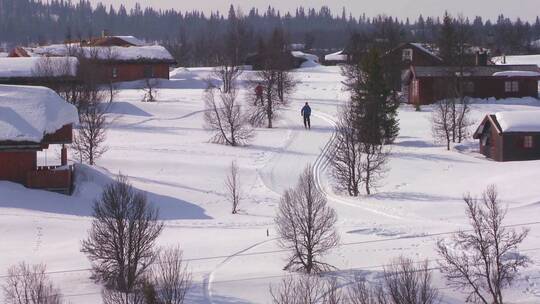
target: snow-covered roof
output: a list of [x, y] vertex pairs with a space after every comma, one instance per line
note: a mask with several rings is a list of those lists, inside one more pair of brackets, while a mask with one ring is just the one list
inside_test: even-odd
[[514, 55], [512, 56], [504, 56], [494, 57], [492, 60], [495, 64], [500, 65], [506, 65], [527, 64], [534, 64], [540, 66], [540, 55]]
[[136, 46], [142, 46], [146, 45], [145, 42], [133, 36], [113, 36], [113, 37], [124, 40], [126, 42]]
[[5, 52], [0, 52], [0, 58], [4, 58], [9, 56], [9, 53]]
[[316, 64], [319, 60], [318, 56], [311, 54], [305, 53], [301, 51], [292, 51], [291, 53], [294, 57], [298, 58], [302, 58], [307, 60], [309, 61], [316, 62]]
[[[173, 57], [165, 47], [158, 45], [146, 45], [142, 46], [135, 46], [125, 47], [113, 46], [109, 47], [95, 46], [86, 46], [80, 47], [84, 53], [85, 57], [90, 58], [97, 58], [103, 60], [130, 61], [146, 60], [167, 61], [174, 61]], [[43, 46], [32, 48], [24, 48], [27, 53], [32, 57], [49, 56], [65, 56], [70, 55], [70, 51], [75, 52], [79, 47], [77, 44], [73, 45], [59, 44]]]
[[78, 118], [77, 109], [72, 105], [68, 103], [52, 90], [44, 87], [16, 86], [12, 86], [0, 85], [0, 141], [33, 142], [37, 143], [41, 142], [46, 134], [52, 134], [66, 125], [78, 122]]
[[0, 58], [0, 78], [19, 78], [51, 76], [55, 77], [64, 76], [76, 76], [78, 60], [74, 57], [10, 57], [6, 58]]
[[540, 111], [509, 111], [505, 112], [500, 112], [495, 114], [498, 123], [499, 123], [502, 132], [540, 132]]
[[409, 43], [412, 45], [417, 48], [423, 52], [440, 60], [442, 60], [438, 55], [436, 50], [430, 46], [426, 44], [420, 43]]
[[497, 72], [493, 74], [493, 76], [497, 76], [514, 77], [540, 77], [540, 72], [528, 71], [503, 71], [501, 72]]
[[325, 56], [325, 61], [347, 61], [347, 55], [343, 54], [344, 51], [342, 50], [337, 52], [329, 54]]

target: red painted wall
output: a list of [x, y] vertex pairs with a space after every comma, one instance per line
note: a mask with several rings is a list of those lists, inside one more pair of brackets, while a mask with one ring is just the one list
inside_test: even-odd
[[0, 180], [5, 180], [14, 182], [22, 184], [26, 184], [27, 178], [27, 174], [32, 171], [36, 170], [37, 166], [37, 158], [35, 150], [30, 152], [0, 152]]
[[[117, 64], [111, 63], [112, 64], [103, 65], [106, 77], [108, 81], [119, 82], [141, 80], [147, 78], [146, 73], [147, 69], [152, 69], [154, 75], [150, 78], [169, 79], [169, 65], [166, 63], [157, 63], [153, 64], [137, 63], [121, 63]], [[113, 68], [116, 68], [116, 77], [113, 77]]]

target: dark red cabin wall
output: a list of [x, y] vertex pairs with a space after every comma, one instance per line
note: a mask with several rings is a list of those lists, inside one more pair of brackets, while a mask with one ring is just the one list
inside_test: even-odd
[[30, 152], [0, 152], [0, 180], [6, 180], [22, 184], [26, 184], [27, 174], [32, 171], [36, 170], [37, 166], [37, 158], [35, 150]]
[[[502, 144], [504, 148], [502, 152], [502, 161], [511, 161], [532, 160], [536, 160], [540, 159], [540, 133], [505, 133], [503, 135]], [[523, 144], [524, 136], [533, 136], [533, 148], [524, 148]]]
[[44, 139], [43, 139], [42, 143], [49, 144], [65, 144], [72, 143], [73, 133], [73, 129], [72, 124], [71, 124], [63, 126], [61, 129], [58, 130], [54, 133], [45, 135]]
[[[169, 65], [165, 63], [152, 64], [136, 63], [124, 63], [118, 64], [110, 63], [112, 64], [102, 65], [106, 75], [108, 81], [120, 82], [129, 81], [141, 80], [146, 78], [145, 71], [146, 67], [152, 67], [153, 71], [153, 78], [169, 79]], [[113, 69], [115, 66], [117, 69], [117, 77], [113, 79]]]

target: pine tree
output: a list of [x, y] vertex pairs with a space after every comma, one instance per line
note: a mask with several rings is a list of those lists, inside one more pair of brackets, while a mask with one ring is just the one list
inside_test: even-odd
[[457, 44], [456, 31], [453, 18], [446, 11], [445, 13], [442, 26], [439, 35], [438, 43], [440, 51], [440, 56], [443, 60], [445, 64], [450, 65], [456, 64], [456, 60], [458, 55], [458, 49]]

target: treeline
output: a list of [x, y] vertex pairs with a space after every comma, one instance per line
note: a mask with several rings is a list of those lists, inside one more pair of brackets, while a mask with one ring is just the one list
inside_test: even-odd
[[[183, 44], [185, 52], [180, 63], [187, 66], [208, 64], [208, 60], [219, 52], [219, 48], [215, 47], [223, 38], [230, 14], [234, 14], [243, 20], [247, 29], [247, 49], [255, 52], [259, 36], [268, 36], [277, 26], [284, 29], [291, 43], [303, 43], [309, 49], [327, 50], [345, 47], [352, 33], [364, 33], [372, 39], [387, 40], [391, 45], [406, 41], [429, 42], [437, 42], [443, 18], [436, 18], [419, 16], [416, 20], [401, 20], [388, 16], [379, 16], [371, 18], [364, 15], [353, 15], [344, 8], [342, 12], [337, 13], [324, 6], [319, 9], [298, 7], [295, 12], [284, 13], [272, 7], [262, 11], [254, 8], [243, 12], [231, 7], [229, 13], [214, 12], [209, 15], [199, 11], [184, 12], [175, 10], [157, 10], [150, 7], [144, 8], [138, 4], [129, 10], [121, 4], [118, 8], [101, 4], [94, 6], [87, 0], [74, 1], [66, 0], [0, 0], [0, 41], [7, 47], [24, 44], [60, 42], [68, 38], [85, 38], [98, 35], [104, 30], [117, 35], [133, 35], [151, 41], [155, 41], [171, 45]], [[480, 17], [464, 20], [471, 34], [469, 43], [490, 48], [496, 53], [504, 53], [508, 54], [532, 52], [531, 42], [540, 38], [540, 17], [532, 23], [518, 19], [513, 21], [501, 14], [496, 21], [485, 20]]]

